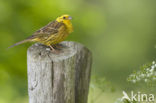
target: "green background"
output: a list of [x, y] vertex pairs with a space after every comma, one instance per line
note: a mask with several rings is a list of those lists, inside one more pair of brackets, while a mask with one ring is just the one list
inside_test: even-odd
[[[135, 88], [133, 84], [127, 82], [126, 79], [130, 73], [131, 73], [140, 66], [145, 63], [155, 60], [156, 54], [155, 46], [156, 42], [156, 0], [0, 0], [0, 103], [28, 103], [27, 82], [27, 76], [26, 53], [27, 49], [32, 43], [27, 43], [7, 50], [7, 47], [19, 41], [24, 39], [32, 34], [38, 29], [45, 25], [49, 22], [56, 19], [59, 16], [63, 14], [70, 14], [73, 18], [72, 22], [74, 27], [74, 32], [69, 36], [67, 40], [72, 41], [76, 41], [82, 43], [92, 51], [93, 57], [92, 75], [90, 92], [89, 95], [89, 103], [114, 103], [116, 99], [122, 97], [122, 90], [128, 91], [129, 90], [133, 90], [142, 87], [140, 86], [135, 86]], [[115, 92], [111, 92], [112, 90], [111, 85], [115, 90]]]

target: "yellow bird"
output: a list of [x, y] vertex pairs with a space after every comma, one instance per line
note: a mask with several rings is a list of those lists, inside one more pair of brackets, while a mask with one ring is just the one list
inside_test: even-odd
[[56, 50], [53, 48], [53, 44], [54, 45], [62, 41], [72, 32], [73, 32], [73, 27], [71, 21], [72, 17], [68, 15], [63, 15], [57, 18], [56, 19], [56, 20], [51, 22], [34, 33], [33, 35], [22, 41], [18, 42], [15, 44], [9, 47], [10, 48], [23, 43], [28, 42], [39, 42], [50, 47], [52, 50], [52, 51]]

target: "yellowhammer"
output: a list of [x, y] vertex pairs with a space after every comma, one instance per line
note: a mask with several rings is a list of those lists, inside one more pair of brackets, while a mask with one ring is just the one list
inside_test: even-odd
[[72, 19], [72, 17], [68, 15], [63, 15], [59, 17], [56, 20], [51, 22], [37, 31], [31, 36], [26, 39], [15, 44], [9, 47], [10, 48], [23, 43], [28, 42], [39, 42], [48, 46], [52, 49], [52, 51], [56, 50], [51, 46], [54, 45], [62, 41], [72, 32], [73, 32], [73, 28], [72, 24], [70, 20]]

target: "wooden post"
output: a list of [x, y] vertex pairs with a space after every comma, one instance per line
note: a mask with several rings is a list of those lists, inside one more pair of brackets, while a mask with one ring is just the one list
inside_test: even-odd
[[60, 46], [61, 49], [59, 54], [55, 54], [50, 51], [49, 47], [43, 45], [38, 43], [35, 44], [30, 47], [27, 52], [27, 56], [28, 76], [28, 85], [29, 99], [29, 103], [87, 103], [87, 101], [89, 86], [91, 68], [91, 64], [92, 60], [91, 53], [87, 48], [82, 45], [78, 43], [65, 41], [65, 42], [60, 43], [61, 47]]

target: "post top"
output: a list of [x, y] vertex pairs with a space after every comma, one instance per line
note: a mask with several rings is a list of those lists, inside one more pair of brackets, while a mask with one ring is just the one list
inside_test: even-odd
[[70, 57], [74, 56], [77, 52], [79, 52], [83, 49], [89, 51], [87, 48], [82, 45], [82, 44], [70, 41], [64, 41], [60, 43], [59, 44], [59, 53], [52, 53], [52, 52], [49, 47], [44, 45], [40, 43], [36, 43], [32, 45], [32, 46], [28, 48], [27, 52], [28, 56], [27, 54], [28, 58], [30, 55], [32, 59], [30, 60], [37, 61], [58, 61], [62, 60], [67, 59]]

